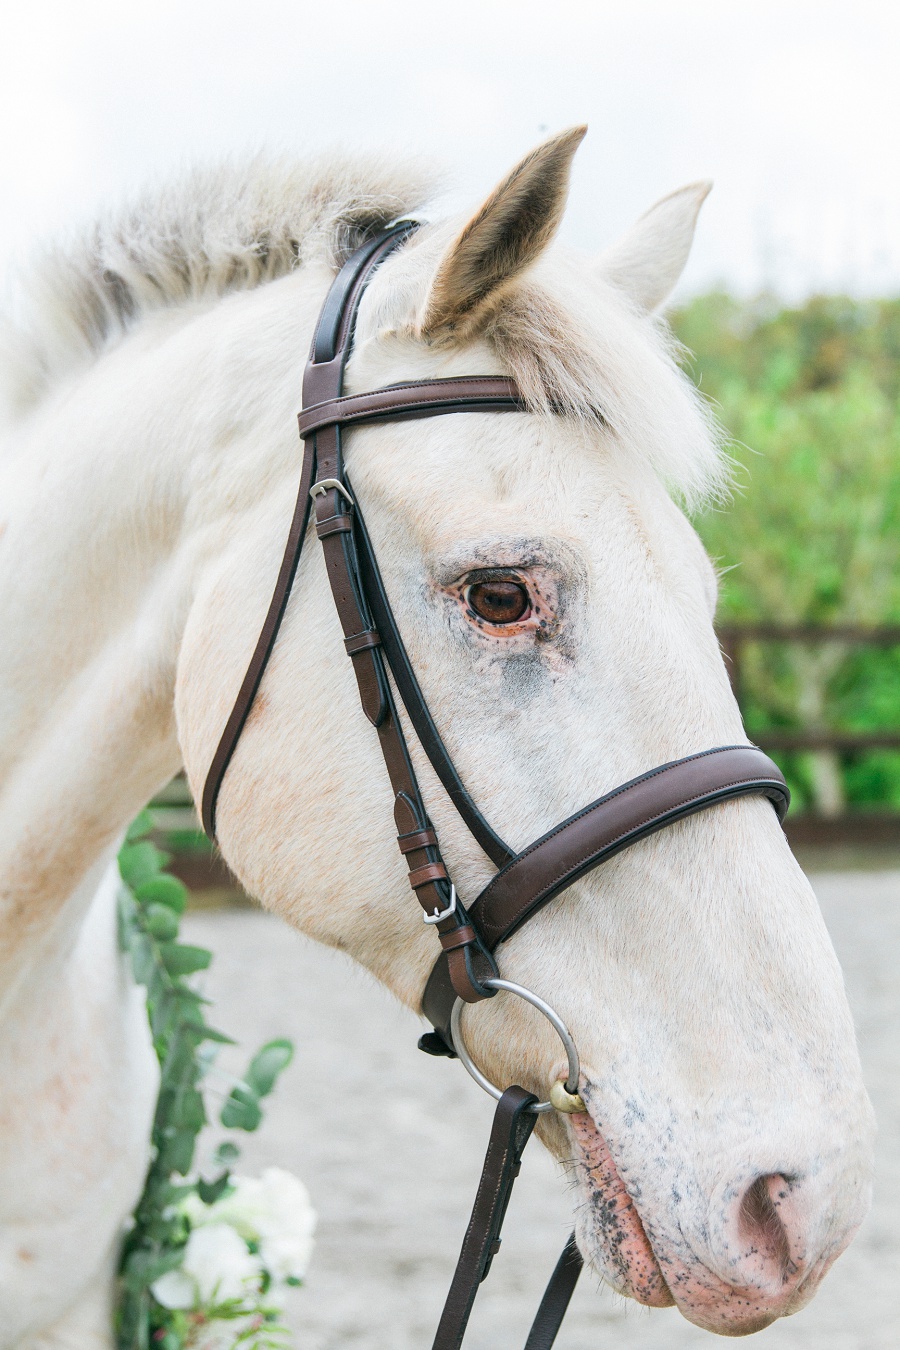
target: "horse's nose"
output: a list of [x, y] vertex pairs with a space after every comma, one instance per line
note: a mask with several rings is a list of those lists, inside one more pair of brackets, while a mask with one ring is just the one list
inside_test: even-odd
[[710, 1224], [696, 1248], [694, 1261], [675, 1261], [665, 1266], [666, 1278], [677, 1303], [688, 1318], [708, 1330], [734, 1336], [756, 1332], [807, 1302], [836, 1251], [826, 1260], [816, 1235], [815, 1198], [808, 1186], [790, 1174], [770, 1173], [722, 1187], [713, 1205]]
[[794, 1183], [783, 1175], [771, 1174], [757, 1177], [733, 1204], [731, 1213], [726, 1215], [725, 1233], [731, 1256], [730, 1282], [751, 1284], [777, 1297], [793, 1288], [805, 1269], [803, 1219], [794, 1195]]
[[708, 1329], [724, 1334], [741, 1335], [760, 1330], [807, 1299], [824, 1270], [811, 1227], [815, 1226], [809, 1210], [810, 1195], [802, 1183], [790, 1175], [773, 1173], [724, 1187], [719, 1195], [718, 1215], [712, 1218], [709, 1248], [698, 1252], [701, 1265], [686, 1269], [672, 1290], [686, 1315]]

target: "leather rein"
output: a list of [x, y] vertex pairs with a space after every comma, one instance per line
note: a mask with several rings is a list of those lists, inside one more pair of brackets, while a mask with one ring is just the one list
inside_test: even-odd
[[[217, 795], [265, 672], [290, 595], [312, 509], [345, 646], [355, 671], [363, 711], [377, 733], [393, 791], [398, 844], [409, 869], [409, 883], [441, 948], [424, 991], [422, 1009], [435, 1029], [420, 1037], [419, 1047], [431, 1054], [461, 1057], [473, 1072], [467, 1053], [451, 1031], [458, 999], [470, 1004], [493, 996], [507, 982], [499, 980], [494, 950], [541, 907], [606, 859], [671, 823], [720, 802], [748, 795], [768, 796], [782, 820], [790, 797], [780, 770], [752, 744], [718, 747], [657, 767], [589, 804], [518, 853], [498, 836], [467, 792], [430, 714], [393, 614], [366, 528], [343, 463], [342, 431], [362, 423], [465, 412], [528, 412], [514, 381], [494, 376], [414, 381], [348, 397], [341, 392], [358, 310], [366, 286], [375, 269], [419, 227], [404, 220], [362, 245], [347, 261], [332, 284], [320, 314], [304, 376], [299, 428], [304, 447], [299, 493], [273, 595], [258, 641], [206, 777], [201, 807], [204, 830], [214, 840]], [[493, 1093], [499, 1098], [479, 1191], [432, 1350], [459, 1350], [474, 1298], [498, 1248], [500, 1228], [523, 1150], [537, 1119], [535, 1096], [517, 1086]], [[498, 871], [471, 904], [464, 904], [453, 885], [421, 793], [398, 716], [388, 669], [418, 738], [439, 779], [467, 828]], [[572, 1235], [550, 1280], [524, 1350], [550, 1350], [583, 1264]], [[564, 1089], [556, 1099], [562, 1111], [585, 1110], [578, 1093], [577, 1053]]]

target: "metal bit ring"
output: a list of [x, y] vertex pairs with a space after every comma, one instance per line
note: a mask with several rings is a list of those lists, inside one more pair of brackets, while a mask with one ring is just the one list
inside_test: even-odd
[[[565, 1084], [565, 1092], [572, 1098], [578, 1097], [580, 1066], [578, 1052], [570, 1033], [560, 1017], [544, 1000], [523, 986], [495, 976], [481, 981], [487, 987], [512, 993], [522, 998], [543, 1014], [551, 1023], [562, 1041], [568, 1061], [568, 1073]], [[461, 1062], [479, 1086], [497, 1101], [502, 1095], [502, 1090], [491, 1083], [473, 1062], [464, 1043], [461, 1027], [461, 1015], [464, 1004], [462, 999], [456, 998], [451, 1015], [451, 1032], [454, 1048]], [[543, 1113], [560, 1108], [553, 1100], [531, 1104], [530, 1111], [537, 1113]]]

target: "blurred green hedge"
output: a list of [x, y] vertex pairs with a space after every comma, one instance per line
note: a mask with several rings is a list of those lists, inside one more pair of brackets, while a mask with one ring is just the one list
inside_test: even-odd
[[[839, 296], [817, 297], [798, 308], [785, 308], [766, 298], [744, 303], [720, 292], [699, 297], [669, 317], [685, 349], [685, 367], [714, 408], [731, 439], [730, 452], [736, 461], [735, 494], [728, 505], [708, 511], [695, 523], [722, 573], [719, 619], [721, 623], [765, 622], [789, 625], [874, 625], [900, 622], [900, 300], [859, 301]], [[900, 651], [849, 647], [833, 642], [814, 647], [753, 643], [747, 650], [742, 697], [750, 735], [775, 727], [870, 729], [900, 727]], [[900, 754], [881, 751], [848, 757], [821, 752], [780, 757], [801, 803], [835, 815], [849, 805], [900, 809]]]

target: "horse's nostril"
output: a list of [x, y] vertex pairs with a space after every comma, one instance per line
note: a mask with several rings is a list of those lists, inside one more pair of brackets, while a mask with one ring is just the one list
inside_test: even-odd
[[796, 1270], [791, 1255], [791, 1247], [785, 1225], [779, 1213], [780, 1203], [790, 1195], [791, 1184], [782, 1174], [759, 1176], [745, 1192], [740, 1205], [738, 1227], [741, 1240], [750, 1246], [749, 1254], [754, 1256], [766, 1274], [779, 1276], [783, 1282]]

